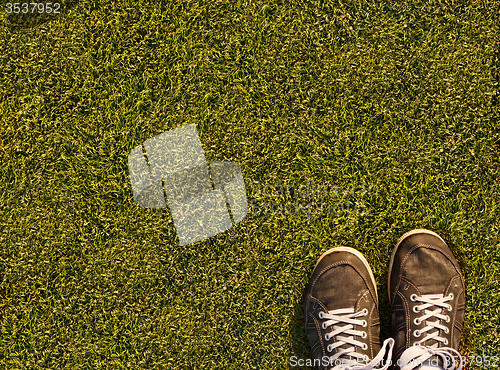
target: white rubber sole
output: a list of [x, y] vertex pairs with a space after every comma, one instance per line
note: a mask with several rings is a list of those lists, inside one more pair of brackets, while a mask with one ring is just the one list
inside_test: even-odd
[[432, 231], [425, 229], [414, 229], [402, 235], [398, 241], [392, 253], [389, 267], [388, 282], [388, 294], [390, 294], [390, 285], [392, 268], [394, 260], [395, 255], [398, 248], [402, 241], [408, 237], [414, 234], [419, 234], [421, 233], [435, 236], [441, 240], [445, 245], [447, 245], [445, 241], [436, 233]]
[[373, 285], [374, 285], [376, 297], [378, 303], [378, 298], [377, 285], [371, 269], [368, 262], [365, 258], [360, 252], [353, 248], [349, 247], [336, 247], [328, 250], [321, 255], [316, 264], [313, 271], [317, 268], [316, 267], [323, 258], [330, 253], [339, 251], [346, 252], [353, 254], [359, 258], [363, 263], [369, 272]]

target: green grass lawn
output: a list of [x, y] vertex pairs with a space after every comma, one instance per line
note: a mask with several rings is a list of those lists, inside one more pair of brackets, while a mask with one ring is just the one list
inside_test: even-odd
[[[288, 369], [290, 356], [311, 358], [303, 328], [302, 295], [317, 258], [328, 248], [341, 245], [357, 248], [370, 262], [379, 287], [383, 340], [391, 334], [387, 284], [389, 256], [399, 236], [415, 227], [430, 228], [444, 237], [459, 260], [467, 283], [467, 303], [461, 354], [500, 356], [500, 113], [500, 1], [267, 1], [99, 1], [61, 1], [60, 15], [6, 14], [3, 0], [0, 21], [0, 369]], [[362, 203], [365, 212], [321, 212], [284, 214], [252, 210], [242, 222], [225, 233], [181, 248], [168, 210], [140, 209], [134, 202], [127, 167], [127, 155], [137, 145], [162, 132], [196, 122], [207, 160], [226, 160], [240, 163], [252, 204], [298, 201], [279, 194], [280, 186], [339, 186], [341, 191], [327, 196], [325, 202], [339, 205]], [[305, 203], [320, 201], [318, 194], [299, 198]]]

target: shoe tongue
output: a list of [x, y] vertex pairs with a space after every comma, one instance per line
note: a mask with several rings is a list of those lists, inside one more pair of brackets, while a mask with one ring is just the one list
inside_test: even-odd
[[[434, 339], [431, 339], [426, 341], [422, 344], [424, 348], [425, 347], [432, 348], [436, 348], [439, 346], [440, 342], [439, 342]], [[437, 330], [435, 329], [433, 330], [432, 330], [425, 334], [431, 334], [435, 332]], [[423, 335], [425, 335], [424, 333]], [[432, 358], [434, 358], [433, 356]]]
[[342, 265], [330, 269], [321, 276], [320, 283], [316, 285], [311, 293], [317, 298], [326, 306], [328, 310], [334, 310], [355, 307], [357, 301], [360, 295], [360, 293], [366, 291], [367, 288], [363, 280], [360, 276], [351, 266], [346, 265]]
[[408, 259], [404, 266], [404, 275], [416, 284], [421, 294], [437, 294], [444, 293], [452, 277], [456, 275], [456, 270], [452, 263], [440, 252], [427, 248], [417, 248]]

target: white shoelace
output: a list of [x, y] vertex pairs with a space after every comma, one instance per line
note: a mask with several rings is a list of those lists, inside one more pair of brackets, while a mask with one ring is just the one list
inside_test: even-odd
[[[368, 348], [367, 344], [359, 341], [354, 338], [356, 336], [363, 338], [367, 338], [367, 331], [354, 330], [354, 325], [359, 325], [366, 329], [368, 325], [366, 320], [358, 319], [365, 316], [369, 313], [367, 309], [357, 312], [353, 309], [339, 309], [330, 311], [327, 313], [319, 312], [319, 319], [327, 319], [321, 323], [324, 330], [333, 325], [333, 332], [327, 333], [324, 338], [327, 342], [335, 336], [336, 342], [327, 346], [327, 351], [331, 352], [336, 348], [346, 344], [349, 344], [353, 346], [342, 350], [329, 358], [329, 363], [335, 366], [330, 370], [369, 370], [376, 369], [383, 359], [386, 352], [388, 353], [387, 363], [378, 369], [385, 370], [390, 366], [392, 355], [392, 350], [394, 345], [394, 341], [391, 337], [385, 341], [382, 348], [374, 359], [370, 361], [365, 355], [355, 352], [357, 346], [365, 350]], [[356, 358], [356, 361], [340, 359], [340, 356], [347, 356]], [[342, 326], [337, 324], [347, 324]], [[344, 334], [348, 336], [340, 335]]]
[[[445, 335], [449, 333], [449, 328], [439, 323], [442, 320], [448, 323], [451, 318], [447, 315], [441, 314], [442, 308], [452, 311], [452, 305], [445, 303], [454, 299], [452, 292], [449, 296], [444, 297], [443, 294], [432, 294], [419, 296], [414, 294], [410, 297], [410, 301], [423, 303], [424, 304], [412, 306], [413, 312], [418, 313], [424, 310], [424, 316], [416, 318], [415, 317], [414, 324], [418, 326], [425, 321], [426, 326], [422, 329], [413, 331], [413, 336], [418, 338], [423, 334], [432, 330], [437, 329], [433, 333], [429, 333], [417, 343], [422, 344], [427, 341], [433, 339], [437, 342], [441, 342], [445, 345], [448, 345], [448, 339], [439, 336], [439, 330], [445, 331]], [[430, 310], [430, 308], [436, 306], [436, 310]], [[435, 321], [430, 321], [434, 316], [437, 320]], [[435, 343], [434, 346], [437, 347], [438, 343]]]
[[[452, 348], [448, 347], [444, 347], [438, 348], [439, 342], [448, 345], [448, 340], [439, 335], [441, 330], [448, 334], [449, 328], [441, 324], [441, 320], [449, 323], [450, 317], [441, 313], [442, 309], [452, 310], [452, 306], [446, 302], [453, 300], [454, 296], [451, 292], [447, 297], [442, 294], [432, 294], [419, 296], [414, 294], [410, 297], [410, 301], [421, 303], [420, 305], [415, 305], [412, 309], [415, 314], [424, 311], [424, 315], [414, 319], [414, 325], [418, 325], [425, 323], [424, 328], [415, 330], [412, 335], [417, 338], [427, 332], [426, 336], [405, 351], [399, 359], [401, 370], [411, 370], [421, 365], [432, 357], [437, 357], [441, 358], [445, 370], [453, 370], [458, 366], [458, 370], [462, 369], [463, 359], [459, 352]], [[430, 346], [424, 346], [423, 343], [432, 339], [437, 342]], [[429, 320], [436, 317], [436, 321]], [[431, 307], [437, 307], [433, 311]], [[431, 333], [430, 331], [436, 329]]]

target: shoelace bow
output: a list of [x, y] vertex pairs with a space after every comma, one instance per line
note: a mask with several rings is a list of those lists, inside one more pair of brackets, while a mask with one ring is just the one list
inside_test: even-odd
[[[424, 315], [415, 319], [413, 323], [417, 326], [424, 322], [425, 324], [424, 328], [415, 330], [412, 335], [418, 338], [424, 333], [428, 333], [426, 336], [409, 348], [403, 353], [398, 361], [401, 365], [401, 370], [411, 370], [421, 365], [432, 357], [439, 357], [442, 361], [445, 370], [453, 370], [458, 366], [457, 370], [461, 370], [463, 365], [463, 359], [459, 352], [452, 348], [448, 347], [444, 347], [438, 348], [439, 342], [448, 345], [448, 340], [440, 335], [440, 330], [444, 331], [447, 335], [449, 332], [449, 328], [441, 324], [441, 320], [449, 323], [450, 317], [441, 313], [443, 308], [451, 312], [452, 306], [446, 302], [453, 300], [454, 296], [451, 292], [447, 297], [442, 294], [432, 294], [419, 296], [414, 294], [410, 297], [410, 301], [422, 303], [423, 304], [413, 306], [413, 312], [418, 313], [424, 310]], [[431, 346], [425, 346], [422, 344], [432, 339], [437, 342]], [[432, 318], [436, 318], [436, 321], [431, 321]], [[431, 307], [437, 307], [433, 311]], [[431, 333], [432, 329], [436, 329]]]
[[440, 357], [443, 363], [444, 370], [452, 370], [458, 368], [455, 370], [461, 370], [463, 366], [463, 359], [459, 352], [454, 349], [449, 347], [433, 348], [418, 345], [409, 348], [403, 353], [398, 361], [401, 370], [411, 370], [417, 368], [432, 357]]
[[[385, 370], [390, 366], [394, 341], [391, 337], [385, 341], [382, 348], [374, 359], [369, 362], [365, 355], [355, 352], [357, 347], [367, 350], [367, 344], [359, 341], [354, 338], [356, 336], [363, 338], [367, 337], [366, 331], [354, 330], [354, 325], [358, 325], [367, 328], [367, 321], [358, 319], [367, 315], [368, 311], [367, 309], [357, 312], [353, 309], [338, 309], [332, 310], [327, 313], [319, 312], [319, 319], [327, 319], [321, 324], [324, 330], [333, 325], [333, 332], [324, 334], [327, 342], [335, 336], [336, 342], [327, 346], [327, 351], [331, 352], [338, 347], [348, 344], [353, 346], [341, 350], [329, 358], [331, 364], [342, 363], [335, 366], [330, 370], [371, 370], [377, 368], [383, 359], [386, 352], [388, 353], [387, 364], [377, 369]], [[339, 359], [342, 357], [355, 357], [357, 361]], [[337, 324], [347, 324], [342, 326]], [[361, 358], [361, 365], [359, 363]], [[340, 335], [344, 334], [348, 336]]]

